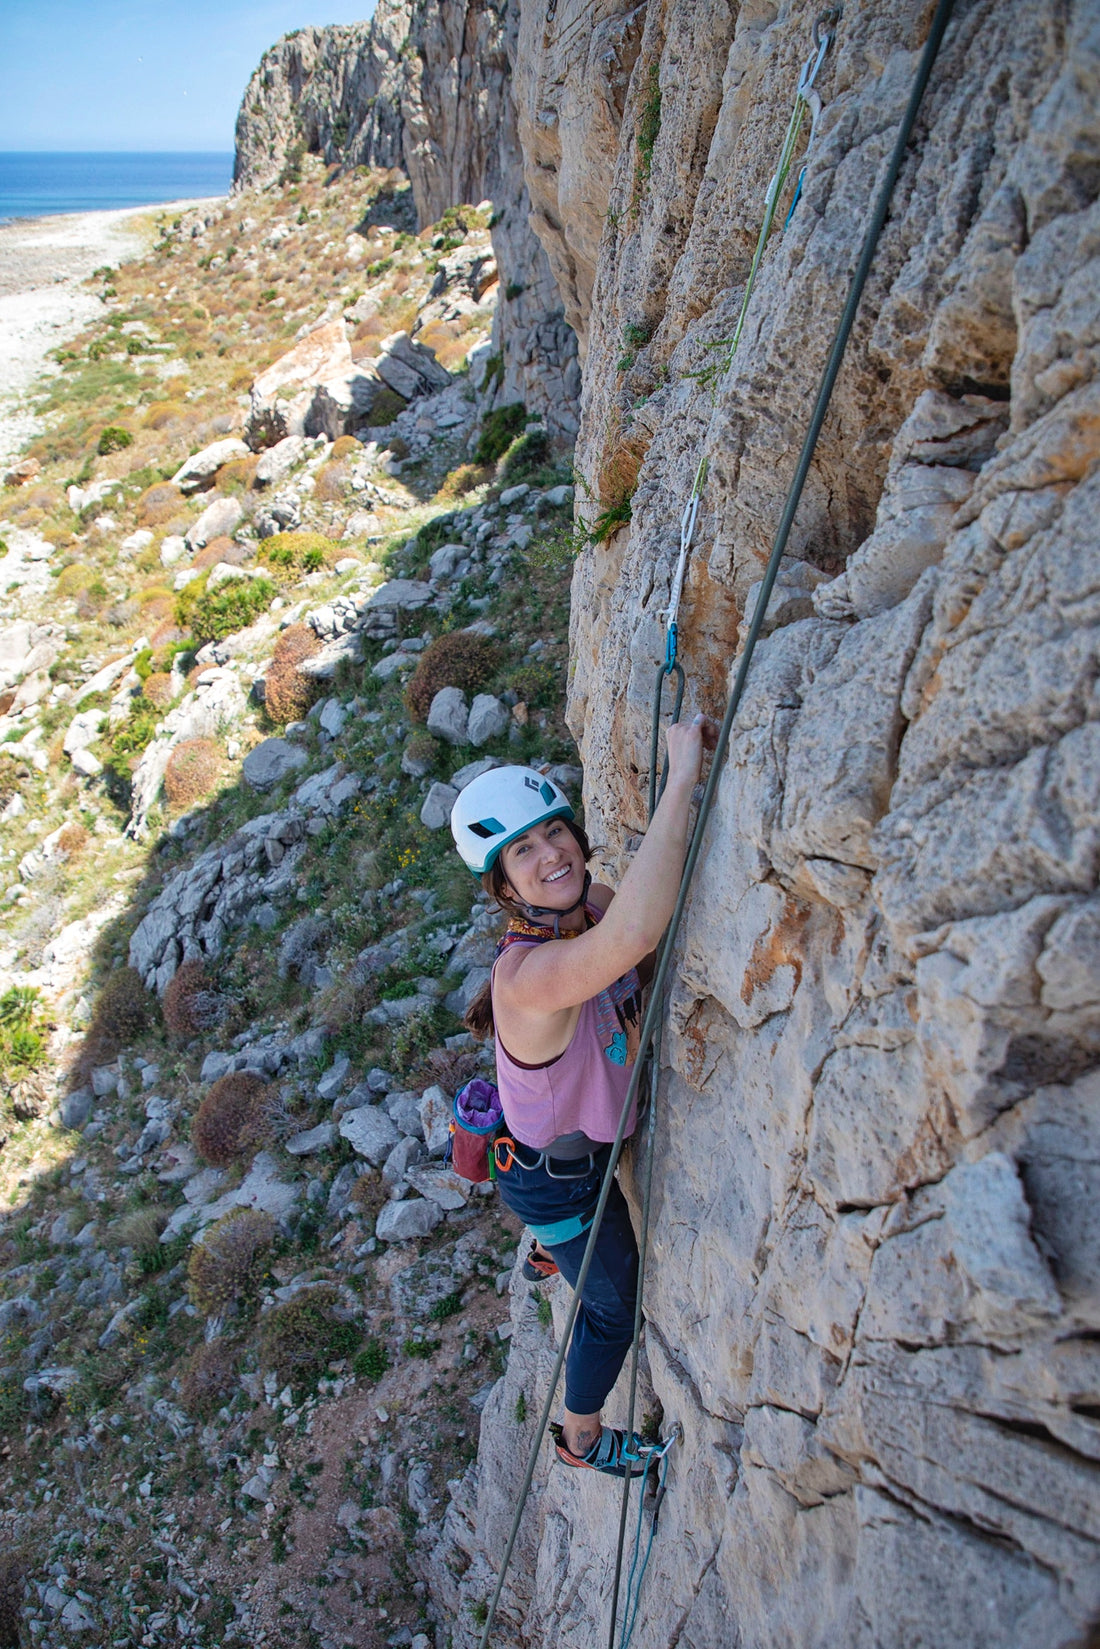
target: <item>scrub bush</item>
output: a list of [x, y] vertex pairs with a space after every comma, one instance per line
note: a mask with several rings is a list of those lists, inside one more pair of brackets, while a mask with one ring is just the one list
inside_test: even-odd
[[333, 1312], [340, 1295], [332, 1284], [319, 1284], [301, 1290], [289, 1300], [278, 1306], [265, 1317], [261, 1337], [261, 1360], [268, 1368], [290, 1377], [308, 1375], [322, 1368], [330, 1360], [348, 1356], [359, 1342], [360, 1333], [353, 1324], [342, 1320]]
[[96, 450], [100, 456], [106, 456], [124, 450], [133, 444], [133, 437], [130, 432], [120, 426], [109, 426], [104, 428], [99, 437]]
[[187, 1038], [211, 1029], [219, 1022], [225, 1011], [225, 999], [214, 988], [201, 962], [194, 958], [183, 963], [166, 989], [162, 1005], [163, 1016], [168, 1029], [176, 1035]]
[[522, 430], [526, 422], [526, 409], [523, 403], [516, 402], [496, 409], [485, 415], [474, 457], [475, 464], [493, 464], [502, 456], [512, 441]]
[[405, 693], [405, 701], [411, 715], [416, 721], [425, 722], [434, 696], [442, 688], [452, 686], [469, 692], [481, 686], [495, 673], [499, 656], [497, 648], [490, 638], [464, 632], [450, 632], [437, 638], [422, 653]]
[[300, 569], [307, 572], [318, 570], [335, 558], [339, 547], [331, 540], [318, 533], [306, 531], [279, 532], [262, 541], [258, 550], [258, 559], [273, 568]]
[[157, 711], [166, 711], [171, 705], [175, 691], [172, 675], [167, 672], [154, 672], [147, 677], [143, 687], [143, 695]]
[[265, 1131], [265, 1112], [271, 1097], [267, 1085], [257, 1074], [245, 1072], [230, 1072], [214, 1082], [202, 1101], [192, 1120], [191, 1141], [202, 1158], [212, 1166], [225, 1167], [256, 1150]]
[[148, 1028], [154, 1016], [152, 1000], [136, 970], [127, 966], [112, 972], [99, 995], [86, 1042], [95, 1046], [97, 1063], [104, 1062], [132, 1042]]
[[265, 577], [235, 579], [219, 586], [212, 592], [206, 590], [204, 579], [196, 579], [181, 592], [176, 604], [176, 620], [182, 627], [187, 628], [199, 644], [220, 640], [250, 625], [269, 605], [277, 593], [274, 584]]
[[217, 1316], [234, 1306], [246, 1307], [254, 1302], [264, 1276], [266, 1256], [276, 1234], [275, 1222], [270, 1215], [254, 1209], [237, 1209], [231, 1211], [211, 1227], [201, 1242], [193, 1247], [187, 1269], [188, 1294], [193, 1305], [206, 1316]]
[[244, 565], [247, 555], [247, 549], [223, 534], [214, 539], [193, 558], [191, 565], [195, 569], [204, 570], [220, 563], [236, 566]]
[[235, 1366], [237, 1353], [223, 1338], [219, 1337], [197, 1348], [189, 1360], [182, 1375], [180, 1387], [180, 1398], [185, 1411], [196, 1418], [206, 1418], [232, 1396], [236, 1385]]
[[174, 747], [170, 754], [163, 781], [166, 798], [173, 808], [186, 809], [210, 793], [216, 783], [219, 771], [219, 748], [212, 739], [197, 738], [183, 741]]
[[173, 519], [180, 513], [182, 505], [181, 495], [177, 488], [165, 481], [148, 487], [138, 500], [136, 508], [137, 519], [140, 527], [153, 528], [164, 525]]
[[548, 463], [550, 456], [549, 438], [545, 429], [537, 428], [522, 433], [508, 448], [499, 466], [498, 479], [513, 484], [529, 478]]
[[271, 664], [264, 679], [264, 705], [270, 719], [280, 725], [303, 718], [314, 701], [317, 685], [297, 669], [298, 664], [317, 653], [321, 644], [311, 627], [305, 624], [296, 624], [288, 627], [281, 635], [274, 650]]

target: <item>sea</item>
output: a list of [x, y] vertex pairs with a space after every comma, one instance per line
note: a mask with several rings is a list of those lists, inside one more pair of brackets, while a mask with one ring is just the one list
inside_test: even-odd
[[0, 152], [0, 222], [58, 214], [152, 205], [183, 199], [219, 196], [228, 192], [232, 179], [234, 155], [230, 152], [121, 153]]

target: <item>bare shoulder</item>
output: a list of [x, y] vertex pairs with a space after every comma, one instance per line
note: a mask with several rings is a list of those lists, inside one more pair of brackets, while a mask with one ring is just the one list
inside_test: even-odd
[[588, 898], [590, 903], [603, 912], [607, 909], [615, 897], [615, 891], [603, 884], [593, 883], [589, 891]]

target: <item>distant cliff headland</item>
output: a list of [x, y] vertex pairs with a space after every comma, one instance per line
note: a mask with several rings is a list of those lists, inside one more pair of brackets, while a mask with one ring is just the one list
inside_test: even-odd
[[[523, 1282], [511, 1217], [444, 1166], [450, 1093], [491, 1058], [460, 1026], [493, 958], [497, 918], [451, 854], [446, 819], [459, 789], [490, 762], [541, 761], [582, 801], [604, 880], [618, 876], [645, 821], [651, 705], [685, 502], [708, 460], [679, 622], [689, 708], [720, 713], [827, 351], [930, 19], [847, 5], [818, 67], [815, 141], [806, 121], [747, 307], [746, 283], [815, 18], [784, 7], [382, 0], [371, 23], [298, 31], [266, 52], [242, 98], [232, 196], [161, 221], [150, 250], [96, 271], [86, 329], [60, 348], [0, 501], [0, 1643], [475, 1649], [568, 1300], [564, 1284]], [[1100, 31], [1095, 5], [958, 5], [909, 149], [756, 655], [676, 954], [663, 1046], [642, 1389], [645, 1416], [680, 1428], [633, 1647], [1093, 1649], [1100, 1629], [1100, 1227], [1097, 600], [1095, 569]], [[545, 1461], [535, 1480], [493, 1643], [583, 1649], [607, 1640], [617, 1496]]]

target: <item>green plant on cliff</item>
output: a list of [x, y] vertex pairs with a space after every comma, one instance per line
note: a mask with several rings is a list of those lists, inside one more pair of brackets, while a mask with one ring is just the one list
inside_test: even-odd
[[661, 96], [659, 64], [655, 62], [650, 65], [644, 84], [643, 95], [636, 128], [636, 142], [637, 156], [629, 211], [634, 218], [638, 215], [642, 198], [650, 180], [654, 150], [661, 125]]
[[514, 402], [485, 414], [473, 461], [478, 464], [491, 464], [501, 458], [513, 440], [523, 428], [526, 422], [526, 409], [522, 402]]
[[38, 1067], [45, 1058], [47, 1028], [41, 1005], [40, 994], [36, 988], [13, 986], [0, 996], [0, 1082], [9, 1081]]

